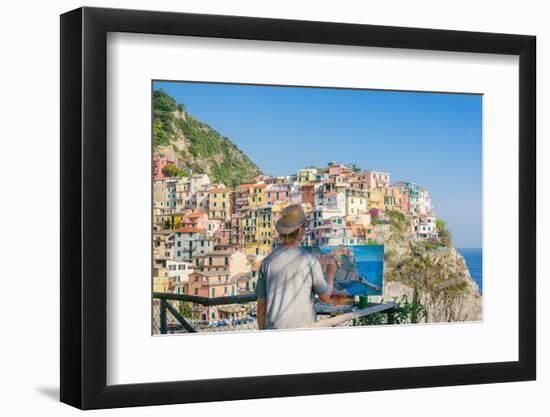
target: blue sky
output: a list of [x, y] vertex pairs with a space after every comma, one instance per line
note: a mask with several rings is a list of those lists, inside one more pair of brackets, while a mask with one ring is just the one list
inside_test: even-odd
[[344, 163], [354, 163], [364, 169], [390, 170], [393, 182], [403, 180], [412, 181], [429, 188], [437, 216], [448, 222], [456, 247], [482, 247], [482, 95], [401, 92], [362, 90], [174, 82], [154, 82], [154, 88], [161, 88], [187, 107], [187, 111], [229, 138], [255, 162], [265, 174], [284, 175], [296, 172], [299, 168], [311, 165], [321, 166], [332, 160]]

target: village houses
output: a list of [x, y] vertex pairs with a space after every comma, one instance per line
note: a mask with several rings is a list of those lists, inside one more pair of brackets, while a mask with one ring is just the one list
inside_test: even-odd
[[[411, 182], [402, 181], [391, 184], [391, 172], [372, 170], [361, 170], [357, 167], [333, 162], [324, 167], [308, 167], [286, 176], [259, 175], [233, 187], [213, 182], [207, 174], [199, 174], [177, 177], [169, 177], [169, 165], [181, 166], [181, 161], [164, 155], [155, 155], [153, 162], [153, 289], [157, 292], [171, 292], [211, 298], [250, 293], [255, 290], [262, 259], [280, 244], [274, 225], [281, 211], [287, 204], [301, 204], [307, 216], [306, 233], [301, 244], [307, 246], [369, 245], [377, 243], [374, 221], [390, 211], [401, 212], [409, 217], [412, 237], [419, 240], [438, 238], [435, 216], [428, 189]], [[202, 306], [194, 303], [192, 316], [207, 322], [224, 318], [246, 316], [250, 311], [237, 306]]]

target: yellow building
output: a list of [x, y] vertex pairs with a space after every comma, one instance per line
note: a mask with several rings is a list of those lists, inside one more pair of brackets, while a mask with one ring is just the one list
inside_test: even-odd
[[231, 199], [231, 191], [227, 188], [215, 188], [210, 190], [209, 191], [209, 218], [216, 219], [224, 221], [230, 221], [231, 217], [232, 208]]
[[168, 209], [158, 208], [155, 207], [153, 210], [153, 223], [156, 230], [172, 230], [180, 227], [182, 219], [184, 214], [180, 212], [176, 212]]
[[244, 208], [256, 208], [261, 206], [267, 204], [267, 196], [266, 189], [267, 185], [264, 183], [250, 183], [248, 184], [242, 184], [238, 186], [235, 191], [235, 206], [236, 211], [240, 210]]
[[253, 208], [246, 209], [242, 211], [243, 217], [242, 221], [243, 225], [242, 229], [245, 250], [247, 255], [264, 255], [270, 253], [272, 248], [273, 220], [271, 209], [268, 205], [263, 207]]
[[249, 191], [249, 208], [257, 208], [267, 204], [266, 184], [262, 183], [253, 184]]
[[156, 292], [163, 293], [167, 293], [172, 292], [172, 287], [173, 283], [171, 279], [169, 278], [163, 278], [155, 277], [153, 280], [153, 291]]
[[166, 293], [172, 291], [173, 280], [169, 276], [169, 269], [164, 267], [155, 267], [153, 270], [153, 292], [161, 292]]
[[377, 208], [381, 210], [383, 207], [383, 195], [381, 190], [379, 189], [375, 189], [366, 192], [367, 201], [367, 205], [369, 210], [375, 208]]
[[305, 169], [300, 169], [297, 173], [297, 180], [300, 184], [304, 184], [310, 182], [315, 181], [317, 173], [317, 169], [315, 168], [303, 168]]
[[383, 210], [392, 210], [399, 211], [403, 213], [408, 214], [407, 194], [407, 190], [401, 187], [390, 186], [388, 187], [384, 187], [379, 190], [381, 190], [382, 198]]

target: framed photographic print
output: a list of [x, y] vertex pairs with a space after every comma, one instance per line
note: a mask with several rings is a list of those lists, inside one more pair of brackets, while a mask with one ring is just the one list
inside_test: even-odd
[[61, 401], [85, 409], [531, 380], [536, 376], [535, 257], [535, 38], [531, 36], [113, 9], [82, 8], [61, 15]]

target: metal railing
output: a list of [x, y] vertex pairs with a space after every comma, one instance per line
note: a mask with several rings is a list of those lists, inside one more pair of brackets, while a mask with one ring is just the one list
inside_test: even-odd
[[[257, 330], [256, 307], [257, 296], [253, 293], [211, 298], [185, 294], [164, 293], [154, 292], [153, 297], [153, 334], [243, 331]], [[369, 303], [368, 307], [360, 309], [350, 308], [350, 311], [342, 314], [334, 315], [323, 313], [318, 313], [318, 320], [307, 327], [312, 328], [340, 327], [355, 326], [364, 318], [372, 314], [381, 313], [386, 314], [386, 324], [392, 324], [396, 302], [388, 302], [383, 304]], [[214, 319], [211, 314], [215, 315]]]
[[153, 334], [184, 333], [257, 330], [256, 311], [256, 294], [252, 293], [212, 298], [185, 294], [163, 293], [154, 292], [153, 297]]

